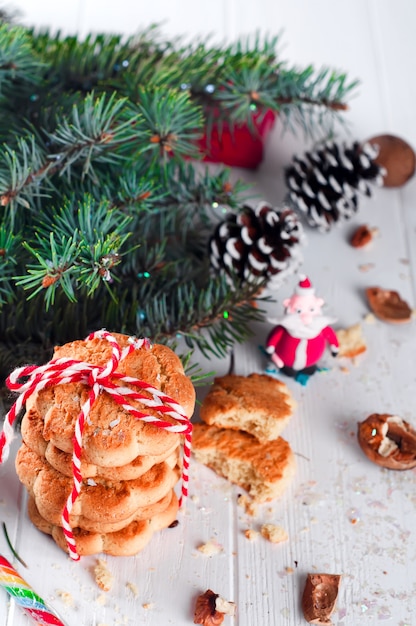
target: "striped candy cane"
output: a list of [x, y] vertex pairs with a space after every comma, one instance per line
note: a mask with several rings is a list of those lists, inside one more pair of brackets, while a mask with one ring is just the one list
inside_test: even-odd
[[9, 595], [15, 599], [17, 605], [39, 626], [66, 626], [53, 611], [47, 606], [45, 602], [18, 573], [9, 562], [6, 558], [0, 555], [0, 586], [4, 588]]
[[[75, 540], [70, 523], [70, 513], [81, 489], [82, 483], [81, 467], [82, 441], [84, 426], [93, 405], [101, 391], [107, 392], [113, 400], [134, 417], [171, 432], [184, 434], [184, 448], [180, 505], [184, 504], [188, 493], [189, 471], [189, 464], [191, 448], [192, 425], [180, 404], [148, 383], [128, 376], [124, 376], [116, 371], [120, 362], [136, 349], [149, 345], [149, 340], [130, 338], [128, 346], [122, 350], [115, 337], [103, 329], [88, 336], [87, 340], [98, 338], [109, 342], [112, 349], [111, 357], [105, 366], [98, 366], [68, 358], [56, 359], [41, 367], [31, 366], [19, 368], [10, 375], [6, 382], [10, 390], [18, 391], [20, 395], [6, 416], [0, 439], [0, 463], [7, 459], [11, 442], [14, 435], [13, 424], [21, 409], [32, 394], [51, 386], [79, 382], [90, 387], [88, 398], [83, 405], [75, 423], [72, 460], [73, 483], [71, 492], [67, 499], [62, 515], [62, 526], [70, 556], [74, 561], [79, 559]], [[132, 399], [158, 413], [160, 418], [140, 411], [131, 404]], [[163, 419], [165, 415], [175, 419], [175, 424]], [[25, 383], [18, 383], [22, 377], [28, 377]], [[143, 395], [143, 390], [152, 397]], [[124, 385], [132, 385], [135, 389]]]

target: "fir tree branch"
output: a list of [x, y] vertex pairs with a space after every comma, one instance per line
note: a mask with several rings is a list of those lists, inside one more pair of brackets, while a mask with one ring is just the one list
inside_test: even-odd
[[188, 94], [184, 92], [180, 93], [170, 90], [155, 89], [149, 92], [144, 90], [139, 93], [139, 101], [138, 108], [145, 121], [150, 136], [147, 150], [151, 150], [155, 154], [156, 160], [172, 154], [179, 157], [188, 156], [198, 157], [195, 141], [202, 135], [203, 119], [201, 110], [192, 103]]
[[0, 25], [0, 93], [4, 93], [4, 88], [12, 81], [21, 81], [33, 84], [40, 83], [40, 70], [45, 68], [46, 64], [39, 59], [33, 51], [31, 39], [25, 29], [19, 26], [12, 26], [4, 23]]
[[73, 106], [71, 122], [66, 116], [59, 122], [55, 131], [49, 135], [52, 150], [49, 157], [55, 164], [55, 171], [59, 171], [60, 175], [71, 176], [71, 167], [76, 163], [83, 163], [81, 179], [88, 175], [94, 177], [93, 162], [112, 163], [117, 159], [123, 158], [119, 148], [127, 143], [138, 142], [144, 133], [141, 127], [139, 114], [133, 112], [132, 108], [125, 98], [120, 99], [114, 92], [108, 98], [105, 94], [97, 98], [93, 93], [86, 95], [81, 111], [77, 106]]
[[46, 310], [54, 303], [56, 291], [59, 287], [70, 301], [76, 301], [76, 290], [86, 290], [88, 298], [104, 283], [108, 287], [113, 281], [112, 271], [120, 262], [124, 244], [131, 234], [127, 228], [131, 218], [109, 208], [108, 202], [102, 202], [97, 206], [88, 195], [75, 213], [72, 202], [67, 202], [59, 213], [47, 224], [43, 217], [36, 234], [36, 243], [31, 244], [26, 241], [22, 244], [36, 262], [28, 262], [26, 275], [15, 276], [16, 285], [30, 291], [29, 300], [44, 291]]
[[263, 313], [252, 304], [260, 286], [228, 281], [210, 274], [207, 247], [214, 223], [230, 208], [237, 213], [244, 206], [249, 190], [243, 184], [231, 182], [229, 170], [217, 171], [189, 161], [188, 157], [197, 156], [197, 137], [213, 123], [250, 124], [267, 110], [277, 112], [287, 126], [310, 132], [325, 130], [327, 122], [342, 120], [342, 112], [356, 85], [340, 72], [290, 67], [278, 55], [279, 37], [242, 39], [232, 46], [211, 45], [208, 40], [170, 41], [160, 37], [154, 28], [127, 39], [117, 35], [89, 35], [83, 40], [3, 25], [0, 29], [0, 133], [4, 146], [0, 158], [0, 359], [10, 366], [14, 344], [20, 344], [15, 356], [22, 360], [25, 352], [48, 351], [54, 343], [63, 343], [102, 327], [173, 344], [179, 334], [190, 348], [199, 347], [205, 355], [223, 356], [234, 342], [244, 340], [250, 332], [250, 322], [261, 318]]
[[12, 232], [8, 230], [2, 224], [0, 227], [0, 307], [7, 302], [10, 302], [13, 291], [13, 284], [12, 279], [19, 261], [19, 249], [21, 244], [21, 240], [19, 236], [15, 236]]
[[0, 159], [0, 205], [6, 208], [10, 218], [10, 227], [13, 231], [15, 216], [18, 205], [29, 208], [34, 198], [38, 198], [47, 193], [49, 186], [48, 181], [42, 189], [41, 183], [46, 179], [50, 166], [40, 146], [36, 144], [34, 136], [27, 139], [18, 138], [15, 150], [6, 144]]

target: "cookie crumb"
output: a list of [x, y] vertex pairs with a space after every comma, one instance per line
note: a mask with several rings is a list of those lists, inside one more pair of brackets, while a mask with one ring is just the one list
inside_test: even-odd
[[338, 356], [340, 357], [353, 358], [366, 351], [367, 347], [362, 332], [362, 328], [360, 322], [347, 328], [340, 329], [336, 331], [337, 338], [339, 343], [339, 349]]
[[367, 313], [364, 318], [364, 322], [368, 324], [375, 324], [376, 322], [376, 316], [372, 313]]
[[223, 551], [223, 547], [221, 545], [214, 541], [209, 541], [208, 543], [202, 544], [197, 547], [198, 551], [207, 556], [212, 556], [218, 554]]
[[240, 507], [244, 508], [246, 513], [251, 516], [255, 516], [257, 513], [258, 508], [254, 502], [248, 496], [241, 494], [240, 494], [237, 499], [237, 503]]
[[257, 539], [260, 533], [257, 531], [253, 529], [246, 529], [244, 532], [245, 537], [251, 541], [252, 541]]
[[138, 589], [135, 583], [129, 582], [127, 582], [126, 585], [127, 589], [129, 589], [134, 596], [137, 597], [138, 595]]
[[94, 568], [95, 580], [97, 584], [102, 590], [107, 592], [111, 590], [114, 582], [114, 577], [111, 573], [107, 567], [107, 562], [103, 559], [98, 559], [97, 563]]
[[287, 541], [289, 537], [287, 533], [283, 527], [278, 525], [272, 524], [264, 524], [261, 528], [260, 532], [263, 537], [269, 541], [273, 543], [281, 543]]
[[58, 597], [60, 597], [66, 606], [73, 607], [74, 605], [74, 600], [72, 596], [69, 592], [62, 590], [57, 590], [56, 593]]
[[143, 609], [148, 610], [153, 609], [155, 605], [153, 604], [155, 603], [146, 603], [142, 604]]

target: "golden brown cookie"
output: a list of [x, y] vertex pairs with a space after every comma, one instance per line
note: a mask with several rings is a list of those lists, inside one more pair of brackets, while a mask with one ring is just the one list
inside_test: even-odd
[[[71, 515], [70, 518], [72, 527], [77, 527], [90, 532], [100, 533], [109, 533], [118, 531], [135, 521], [147, 520], [164, 511], [169, 507], [172, 498], [176, 497], [172, 488], [165, 496], [155, 503], [140, 507], [126, 519], [106, 523], [99, 520], [90, 520], [83, 516], [79, 516]], [[55, 523], [61, 526], [61, 521]]]
[[[129, 481], [83, 481], [79, 495], [73, 506], [71, 516], [84, 516], [92, 521], [102, 523], [112, 523], [126, 520], [136, 512], [139, 508], [155, 504], [171, 491], [179, 479], [179, 471], [176, 465], [177, 456], [175, 452], [170, 459], [154, 466], [139, 478]], [[42, 517], [53, 524], [59, 524], [63, 510], [72, 489], [72, 479], [57, 472], [44, 458], [36, 455], [24, 443], [18, 451], [16, 459], [16, 470], [20, 480], [34, 499]]]
[[[107, 533], [98, 533], [90, 532], [74, 527], [73, 532], [76, 543], [77, 552], [81, 556], [103, 553], [115, 556], [131, 556], [136, 554], [146, 547], [155, 532], [169, 526], [176, 518], [178, 507], [178, 501], [176, 495], [174, 494], [167, 508], [163, 511], [146, 520], [135, 520], [119, 531]], [[31, 497], [28, 504], [28, 513], [33, 524], [41, 531], [52, 536], [57, 545], [65, 551], [68, 551], [66, 540], [61, 527], [50, 523], [43, 518], [37, 509], [35, 501]]]
[[[134, 417], [117, 403], [104, 391], [97, 398], [86, 421], [82, 439], [84, 460], [88, 463], [102, 467], [124, 466], [130, 463], [137, 457], [172, 448], [180, 443], [180, 435], [154, 426]], [[185, 374], [179, 357], [171, 350], [165, 346], [155, 344], [151, 347], [144, 346], [133, 351], [120, 363], [117, 372], [146, 382], [167, 395], [180, 404], [188, 417], [192, 415], [196, 393], [191, 382]], [[67, 383], [39, 391], [28, 403], [25, 420], [42, 418], [43, 426], [35, 425], [44, 440], [51, 443], [64, 452], [71, 453], [76, 421], [82, 406], [88, 397], [89, 387], [80, 383]], [[95, 339], [71, 342], [55, 349], [54, 358], [68, 357], [103, 367], [111, 358], [111, 345], [104, 339]], [[134, 407], [144, 413], [160, 418], [160, 413], [135, 400]], [[129, 338], [123, 335], [115, 335], [121, 347], [126, 346]], [[174, 423], [174, 419], [165, 415], [164, 420]], [[144, 396], [151, 398], [150, 393], [143, 391]]]
[[245, 489], [255, 501], [260, 502], [268, 501], [280, 496], [288, 485], [295, 471], [295, 458], [288, 442], [280, 437], [275, 440], [265, 443], [261, 443], [253, 436], [245, 432], [219, 428], [205, 424], [195, 424], [193, 438], [193, 453], [197, 461], [206, 465], [225, 478]]
[[[175, 400], [184, 408], [186, 415], [191, 416], [194, 408], [195, 390], [189, 378], [185, 375], [182, 363], [177, 355], [167, 346], [159, 344], [152, 344], [148, 347], [143, 346], [135, 350], [120, 363], [117, 371], [122, 374], [142, 380], [150, 384]], [[54, 358], [68, 357], [99, 365], [104, 365], [111, 359], [111, 346], [107, 340], [94, 338], [90, 340], [75, 341], [55, 348]], [[115, 333], [110, 333], [115, 337], [122, 348], [128, 346], [130, 338], [126, 335]]]
[[[86, 462], [84, 453], [81, 454], [81, 473], [84, 479], [91, 478], [101, 478], [109, 480], [131, 480], [139, 477], [156, 464], [165, 461], [179, 446], [177, 437], [165, 438], [159, 448], [155, 448], [154, 453], [136, 457], [132, 462], [124, 466], [102, 467]], [[46, 442], [43, 438], [43, 420], [33, 407], [25, 415], [22, 421], [21, 430], [24, 443], [35, 453], [46, 458], [52, 467], [64, 475], [72, 477], [73, 473], [72, 466], [72, 454], [62, 451], [50, 442]]]
[[[108, 380], [104, 380], [95, 401], [87, 412], [83, 432], [76, 435], [81, 449], [75, 461], [80, 461], [81, 487], [72, 505], [69, 524], [73, 528], [79, 555], [106, 552], [110, 554], [134, 554], [146, 545], [154, 531], [171, 523], [177, 514], [178, 502], [173, 490], [180, 476], [179, 456], [182, 434], [157, 427], [131, 414], [122, 404], [131, 404], [139, 414], [176, 425], [181, 420], [157, 409], [164, 404], [159, 395], [173, 400], [172, 414], [176, 411], [185, 419], [191, 417], [194, 408], [195, 392], [178, 356], [166, 346], [136, 342], [132, 351], [119, 362], [117, 372]], [[95, 374], [88, 383], [67, 382], [39, 390], [28, 399], [22, 425], [23, 442], [16, 458], [16, 469], [31, 498], [30, 517], [42, 531], [52, 534], [58, 544], [67, 549], [66, 541], [61, 527], [62, 515], [74, 486], [72, 459], [75, 430], [81, 412], [90, 396]], [[92, 339], [71, 342], [55, 349], [54, 358], [75, 361], [72, 371], [77, 371], [77, 361], [100, 368], [111, 362], [112, 344], [104, 337], [97, 336]], [[124, 388], [123, 400], [117, 403], [105, 388], [113, 385]], [[122, 349], [132, 345], [129, 336], [113, 335]], [[126, 387], [143, 395], [138, 399], [127, 399]], [[143, 386], [133, 386], [131, 379], [142, 381]], [[131, 380], [122, 381], [122, 375]]]
[[259, 441], [264, 442], [277, 439], [292, 415], [295, 403], [287, 386], [281, 381], [264, 374], [253, 373], [248, 376], [228, 375], [215, 379], [212, 387], [203, 401], [200, 411], [201, 418], [206, 424], [234, 430], [243, 430], [256, 437]]

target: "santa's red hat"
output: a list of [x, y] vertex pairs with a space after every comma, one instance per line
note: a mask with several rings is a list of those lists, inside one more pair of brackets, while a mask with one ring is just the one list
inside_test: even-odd
[[305, 276], [307, 275], [300, 275], [299, 280], [299, 282], [294, 292], [298, 295], [314, 295], [315, 291], [311, 284], [309, 278]]

